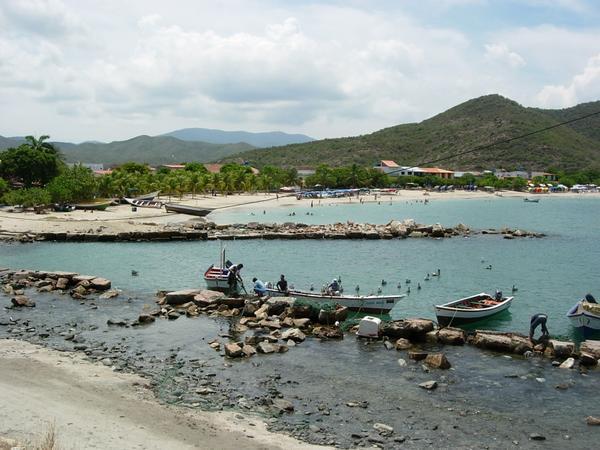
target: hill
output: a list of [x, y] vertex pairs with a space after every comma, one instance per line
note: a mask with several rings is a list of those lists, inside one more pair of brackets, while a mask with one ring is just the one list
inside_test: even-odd
[[268, 147], [279, 146], [297, 143], [303, 143], [315, 140], [308, 136], [301, 134], [289, 134], [277, 131], [275, 132], [268, 132], [254, 133], [242, 131], [226, 131], [214, 129], [196, 128], [186, 128], [164, 134], [163, 136], [171, 136], [184, 141], [198, 141], [216, 144], [221, 144], [246, 143], [256, 147]]
[[[395, 126], [362, 136], [320, 140], [307, 143], [244, 152], [226, 160], [246, 160], [259, 167], [269, 164], [288, 167], [315, 166], [321, 163], [333, 165], [346, 165], [350, 164], [371, 165], [381, 159], [391, 159], [402, 165], [426, 165], [430, 161], [453, 156], [460, 152], [553, 125], [568, 117], [576, 117], [595, 108], [600, 110], [600, 103], [580, 105], [566, 110], [547, 110], [524, 107], [513, 101], [497, 95], [487, 95], [463, 103], [422, 122]], [[519, 140], [485, 149], [441, 162], [440, 166], [456, 169], [524, 168], [540, 170], [556, 167], [567, 169], [579, 169], [587, 167], [600, 167], [600, 128], [590, 121], [557, 128]]]
[[[254, 148], [246, 143], [220, 145], [201, 142], [187, 142], [172, 137], [164, 136], [151, 137], [147, 136], [139, 136], [128, 140], [105, 143], [88, 142], [77, 144], [58, 142], [52, 142], [64, 155], [66, 162], [103, 163], [108, 165], [123, 163], [129, 161], [143, 162], [151, 164], [158, 164], [184, 162], [210, 162], [224, 157]], [[0, 137], [0, 149], [17, 146], [21, 143], [16, 139]]]

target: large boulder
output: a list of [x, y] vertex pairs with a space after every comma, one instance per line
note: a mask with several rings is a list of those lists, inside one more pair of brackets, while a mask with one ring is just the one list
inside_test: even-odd
[[469, 338], [470, 343], [478, 347], [501, 352], [520, 354], [533, 350], [533, 346], [527, 337], [513, 333], [507, 333], [477, 330], [474, 335]]
[[387, 228], [393, 237], [404, 237], [408, 234], [408, 230], [406, 226], [401, 222], [396, 220], [393, 220], [387, 224]]
[[18, 295], [12, 298], [11, 299], [11, 303], [16, 307], [34, 307], [36, 306], [35, 302], [34, 302], [27, 297], [23, 295]]
[[434, 329], [434, 325], [433, 321], [426, 319], [407, 319], [403, 320], [399, 320], [386, 323], [381, 327], [381, 335], [396, 339], [401, 338], [412, 340], [424, 340], [426, 334]]
[[324, 339], [343, 339], [343, 331], [338, 327], [334, 327], [321, 326], [313, 328], [313, 336], [317, 338]]
[[437, 223], [431, 227], [431, 231], [430, 233], [432, 237], [443, 237], [445, 236], [445, 232], [444, 228], [441, 224]]
[[466, 341], [466, 334], [464, 330], [457, 328], [453, 328], [447, 327], [440, 329], [437, 333], [437, 340], [441, 343], [448, 345], [463, 345]]
[[97, 277], [97, 278], [92, 279], [90, 282], [90, 287], [97, 290], [103, 291], [107, 290], [111, 288], [111, 281], [104, 278]]
[[432, 353], [428, 354], [424, 361], [426, 365], [432, 368], [445, 370], [450, 368], [451, 366], [450, 362], [449, 362], [444, 353]]
[[243, 352], [242, 347], [241, 347], [236, 343], [230, 343], [224, 345], [224, 348], [226, 356], [233, 358], [235, 358], [243, 356]]
[[194, 300], [196, 296], [202, 293], [202, 290], [196, 289], [185, 289], [166, 293], [165, 298], [165, 302], [170, 305], [174, 306], [183, 304]]
[[286, 341], [290, 339], [294, 341], [295, 342], [301, 342], [305, 340], [306, 336], [302, 331], [296, 328], [290, 328], [282, 333], [281, 338], [281, 339]]
[[267, 354], [274, 353], [278, 350], [277, 349], [274, 345], [268, 342], [264, 341], [259, 343], [258, 342], [257, 349], [259, 353]]
[[580, 351], [588, 353], [594, 356], [594, 358], [599, 359], [600, 359], [600, 340], [589, 340], [589, 339], [580, 344]]
[[568, 358], [572, 356], [575, 350], [575, 343], [566, 341], [561, 341], [550, 339], [548, 347], [553, 356], [557, 358]]

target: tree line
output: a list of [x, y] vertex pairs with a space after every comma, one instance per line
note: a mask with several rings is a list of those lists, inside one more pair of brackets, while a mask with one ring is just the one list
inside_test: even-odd
[[[302, 180], [295, 169], [264, 166], [258, 174], [249, 166], [232, 163], [223, 165], [218, 173], [210, 173], [203, 164], [195, 162], [186, 163], [183, 170], [170, 170], [164, 167], [153, 171], [148, 165], [132, 162], [126, 163], [116, 168], [109, 174], [97, 176], [89, 169], [80, 165], [67, 165], [59, 151], [47, 141], [49, 136], [39, 137], [27, 136], [20, 146], [0, 152], [0, 203], [28, 206], [45, 205], [56, 203], [74, 203], [92, 200], [96, 198], [133, 197], [158, 190], [164, 195], [181, 197], [186, 194], [225, 194], [239, 192], [275, 191], [284, 186], [300, 186], [304, 188], [375, 188], [415, 186], [428, 187], [450, 185], [458, 187], [473, 186], [491, 186], [497, 189], [524, 190], [528, 182], [522, 178], [500, 179], [489, 173], [478, 178], [468, 173], [459, 178], [445, 179], [433, 176], [389, 176], [376, 169], [363, 167], [356, 164], [342, 167], [331, 167], [323, 163], [317, 167], [315, 173]], [[559, 182], [569, 187], [575, 184], [600, 184], [600, 171], [594, 170], [567, 173], [555, 169]], [[548, 182], [543, 177], [533, 182]]]

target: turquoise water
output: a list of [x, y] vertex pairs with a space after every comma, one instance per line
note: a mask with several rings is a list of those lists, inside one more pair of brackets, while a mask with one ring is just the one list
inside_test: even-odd
[[[363, 294], [375, 292], [385, 278], [384, 293], [406, 293], [406, 278], [411, 279], [411, 293], [397, 304], [391, 314], [395, 318], [414, 316], [435, 318], [432, 305], [483, 291], [502, 290], [509, 294], [514, 283], [518, 288], [511, 311], [485, 323], [486, 328], [527, 332], [530, 315], [539, 312], [549, 313], [549, 329], [554, 336], [575, 337], [564, 315], [569, 307], [588, 291], [600, 295], [598, 273], [600, 243], [597, 237], [600, 226], [600, 201], [594, 198], [543, 198], [539, 204], [527, 204], [520, 199], [496, 198], [488, 200], [454, 200], [434, 201], [427, 204], [384, 201], [380, 204], [356, 204], [332, 206], [294, 207], [295, 216], [287, 216], [293, 208], [270, 209], [252, 216], [249, 209], [224, 211], [214, 219], [220, 222], [243, 222], [247, 221], [325, 223], [350, 220], [357, 222], [385, 223], [392, 219], [413, 218], [419, 222], [452, 225], [461, 222], [477, 228], [510, 226], [547, 233], [547, 238], [505, 240], [496, 235], [438, 240], [416, 239], [381, 241], [234, 241], [226, 243], [228, 257], [235, 262], [244, 262], [243, 274], [249, 286], [253, 275], [270, 282], [276, 280], [282, 272], [298, 288], [307, 288], [312, 282], [316, 288], [340, 275], [347, 292], [353, 292], [358, 283]], [[160, 243], [70, 243], [0, 244], [0, 266], [53, 270], [70, 270], [104, 276], [112, 280], [114, 285], [137, 295], [150, 297], [157, 289], [176, 289], [203, 285], [202, 274], [207, 266], [218, 261], [220, 242]], [[425, 282], [424, 277], [440, 268], [441, 276]], [[139, 272], [138, 278], [130, 275], [132, 268]], [[492, 270], [484, 269], [491, 264]]]

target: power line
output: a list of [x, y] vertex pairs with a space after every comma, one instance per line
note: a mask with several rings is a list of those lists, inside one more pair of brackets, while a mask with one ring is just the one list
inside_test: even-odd
[[[435, 163], [483, 150], [499, 145], [504, 144], [540, 133], [565, 125], [589, 118], [596, 115], [600, 115], [600, 111], [596, 111], [576, 118], [565, 121], [540, 129], [536, 130], [514, 137], [475, 147], [471, 149], [456, 153], [455, 154], [423, 162], [411, 167], [417, 167]], [[398, 170], [391, 171], [387, 174], [393, 174], [404, 169], [396, 169]]]

